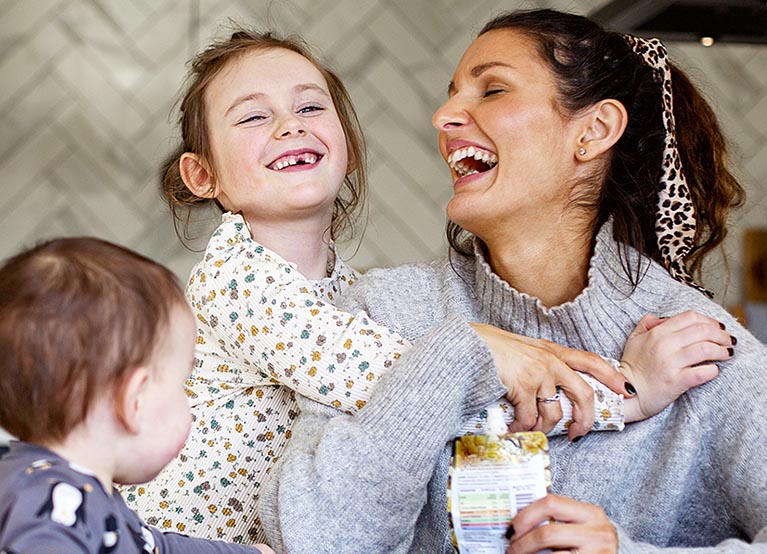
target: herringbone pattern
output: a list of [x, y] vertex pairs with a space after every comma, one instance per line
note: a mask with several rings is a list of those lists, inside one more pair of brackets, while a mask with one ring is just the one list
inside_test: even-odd
[[[0, 258], [43, 237], [92, 234], [125, 244], [171, 266], [183, 279], [199, 254], [186, 251], [175, 237], [169, 215], [156, 189], [156, 170], [174, 135], [168, 115], [185, 71], [185, 61], [212, 37], [221, 34], [228, 18], [261, 28], [271, 25], [285, 32], [299, 32], [329, 58], [347, 81], [367, 132], [372, 155], [369, 227], [353, 264], [361, 268], [429, 258], [443, 252], [444, 205], [451, 194], [447, 172], [437, 153], [429, 117], [444, 97], [453, 66], [483, 21], [502, 9], [543, 6], [587, 12], [604, 1], [385, 0], [0, 0], [0, 173], [4, 182], [0, 203]], [[738, 165], [751, 197], [739, 225], [767, 225], [767, 47], [729, 46], [706, 50], [694, 44], [672, 47], [672, 53], [704, 83], [737, 147]], [[740, 295], [738, 231], [728, 245], [735, 272], [729, 300]], [[708, 285], [723, 290], [722, 270], [714, 268]]]

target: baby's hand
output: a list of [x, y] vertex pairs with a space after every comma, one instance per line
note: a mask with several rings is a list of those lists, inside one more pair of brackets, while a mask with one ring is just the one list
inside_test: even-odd
[[650, 314], [644, 316], [627, 340], [620, 364], [621, 370], [636, 389], [636, 395], [625, 400], [625, 412], [626, 422], [638, 421], [652, 416], [658, 413], [689, 389], [709, 381], [718, 375], [719, 367], [713, 362], [727, 360], [733, 356], [736, 339], [729, 334], [722, 323], [693, 311], [687, 311], [669, 318], [659, 318]]

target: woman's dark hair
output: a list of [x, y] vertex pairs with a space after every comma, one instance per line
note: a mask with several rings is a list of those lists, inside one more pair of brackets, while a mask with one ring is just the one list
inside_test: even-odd
[[[612, 216], [614, 238], [663, 265], [656, 239], [655, 224], [665, 133], [662, 117], [661, 87], [651, 68], [631, 49], [624, 35], [606, 30], [585, 17], [549, 10], [507, 12], [485, 24], [479, 35], [498, 30], [517, 31], [534, 40], [558, 87], [558, 106], [569, 116], [605, 99], [615, 99], [623, 104], [628, 114], [628, 125], [620, 140], [613, 146], [611, 159], [605, 169], [575, 202], [593, 213], [595, 229]], [[713, 110], [682, 71], [671, 64], [674, 110], [678, 148], [696, 212], [697, 224], [694, 247], [684, 262], [690, 274], [699, 274], [703, 257], [721, 244], [727, 233], [726, 224], [730, 209], [742, 205], [745, 195], [744, 190], [728, 169], [726, 142]], [[450, 221], [447, 230], [448, 240], [454, 251], [468, 256], [472, 247], [463, 237], [464, 229]], [[626, 274], [635, 286], [638, 281], [640, 267], [631, 268], [624, 251], [622, 257]]]
[[[235, 28], [229, 38], [211, 44], [192, 60], [180, 103], [179, 124], [181, 132], [181, 142], [166, 159], [160, 171], [161, 188], [173, 215], [177, 235], [184, 243], [191, 208], [208, 205], [214, 203], [223, 209], [214, 199], [197, 196], [186, 187], [180, 174], [179, 161], [184, 152], [196, 153], [208, 163], [215, 175], [216, 166], [210, 145], [205, 97], [210, 84], [230, 62], [250, 52], [260, 52], [277, 49], [288, 50], [299, 54], [315, 66], [325, 79], [345, 135], [349, 163], [341, 192], [335, 200], [330, 230], [330, 239], [336, 239], [345, 234], [351, 235], [353, 223], [365, 202], [367, 181], [366, 145], [360, 124], [349, 95], [340, 78], [314, 55], [307, 44], [299, 36], [279, 37], [270, 32], [262, 33], [243, 28]], [[179, 224], [185, 229], [180, 233]]]

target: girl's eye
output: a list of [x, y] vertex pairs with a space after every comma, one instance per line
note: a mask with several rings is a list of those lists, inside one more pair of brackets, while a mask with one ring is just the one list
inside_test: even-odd
[[321, 111], [323, 111], [326, 109], [324, 107], [317, 105], [309, 105], [304, 107], [303, 107], [298, 110], [298, 113], [304, 114], [309, 113]]
[[237, 122], [237, 125], [254, 122], [259, 122], [266, 119], [266, 116], [258, 114], [256, 114], [247, 117]]
[[505, 91], [503, 89], [499, 89], [491, 88], [487, 90], [486, 90], [483, 96], [483, 97], [487, 97], [498, 94], [502, 93]]

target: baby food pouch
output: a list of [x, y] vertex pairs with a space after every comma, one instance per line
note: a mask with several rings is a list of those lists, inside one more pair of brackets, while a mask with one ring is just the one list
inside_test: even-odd
[[485, 435], [467, 435], [454, 440], [453, 453], [448, 480], [448, 512], [453, 535], [454, 548], [462, 554], [504, 554], [509, 544], [505, 534], [509, 524], [517, 511], [547, 494], [551, 484], [551, 477], [547, 437], [541, 432], [508, 433], [501, 409], [496, 406], [488, 408]]

